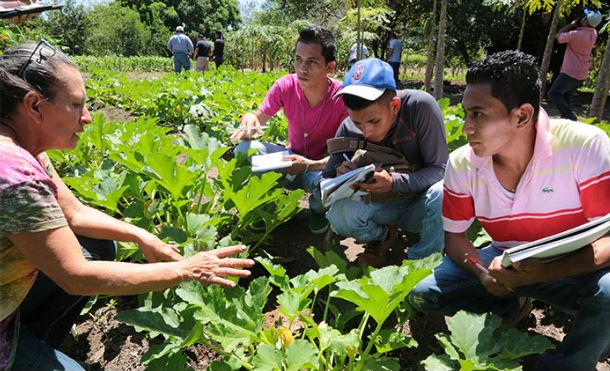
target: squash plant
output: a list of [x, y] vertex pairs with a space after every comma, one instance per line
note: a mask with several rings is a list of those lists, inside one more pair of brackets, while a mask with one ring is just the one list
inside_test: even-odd
[[[151, 348], [142, 358], [143, 365], [154, 369], [172, 366], [172, 369], [185, 369], [185, 359], [182, 353], [188, 346], [201, 343], [224, 357], [210, 365], [209, 370], [299, 370], [304, 369], [327, 370], [400, 370], [396, 359], [387, 356], [389, 351], [417, 345], [416, 341], [393, 328], [382, 329], [384, 324], [417, 282], [429, 274], [432, 268], [440, 262], [440, 257], [436, 255], [420, 261], [406, 261], [400, 266], [392, 266], [370, 271], [358, 269], [359, 279], [347, 279], [347, 265], [345, 261], [338, 267], [334, 264], [290, 278], [284, 268], [263, 258], [256, 259], [270, 272], [270, 277], [259, 277], [250, 282], [247, 288], [239, 287], [224, 289], [218, 286], [204, 286], [195, 282], [182, 283], [178, 289], [147, 295], [142, 307], [119, 313], [118, 319], [131, 325], [138, 331], [146, 331], [151, 337], [162, 336], [162, 344]], [[278, 308], [288, 322], [265, 326], [265, 308], [269, 307], [270, 286], [276, 286], [281, 292], [276, 298]], [[333, 315], [339, 307], [352, 314], [353, 325], [334, 320]], [[311, 253], [328, 261], [339, 258], [310, 249]], [[371, 318], [374, 322], [374, 331], [369, 336], [367, 329]], [[293, 326], [296, 322], [301, 323], [298, 329]], [[319, 314], [316, 308], [324, 308]]]

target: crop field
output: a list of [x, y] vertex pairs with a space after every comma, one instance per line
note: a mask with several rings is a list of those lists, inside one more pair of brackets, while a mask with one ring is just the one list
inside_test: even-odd
[[[517, 370], [534, 355], [554, 346], [569, 320], [539, 304], [528, 324], [519, 330], [502, 323], [499, 317], [461, 312], [447, 322], [448, 332], [421, 323], [404, 300], [409, 291], [441, 261], [440, 255], [369, 271], [349, 264], [340, 241], [299, 239], [298, 227], [304, 199], [303, 192], [282, 189], [277, 172], [253, 176], [245, 157], [234, 157], [228, 137], [239, 124], [240, 114], [257, 108], [265, 93], [281, 73], [240, 72], [229, 68], [203, 74], [143, 73], [130, 76], [100, 67], [122, 63], [89, 60], [84, 68], [89, 105], [95, 113], [75, 151], [51, 152], [53, 162], [65, 181], [83, 201], [159, 235], [164, 240], [177, 244], [186, 257], [201, 251], [242, 242], [250, 247], [246, 254], [259, 262], [252, 279], [242, 280], [233, 290], [190, 282], [176, 288], [132, 298], [97, 297], [84, 309], [84, 319], [73, 331], [74, 338], [64, 344], [64, 351], [87, 359], [93, 369], [234, 370], [395, 370], [424, 368], [428, 370]], [[466, 143], [461, 131], [463, 110], [446, 99], [439, 101], [444, 116], [450, 151]], [[280, 143], [285, 142], [286, 122], [281, 114], [273, 119], [263, 139]], [[281, 263], [281, 246], [292, 232], [299, 262]], [[119, 244], [119, 260], [143, 261], [136, 245]], [[469, 232], [477, 247], [490, 240], [478, 227]], [[160, 71], [148, 62], [135, 67], [126, 71]], [[110, 321], [120, 332], [103, 330]], [[262, 221], [265, 228], [252, 228], [252, 224]]]

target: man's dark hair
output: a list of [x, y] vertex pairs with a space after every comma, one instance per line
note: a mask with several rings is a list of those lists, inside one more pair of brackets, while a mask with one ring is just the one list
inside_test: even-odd
[[317, 25], [311, 25], [300, 32], [297, 42], [300, 42], [306, 44], [311, 44], [313, 43], [321, 45], [322, 53], [326, 63], [328, 63], [336, 60], [336, 47], [334, 35], [327, 29]]
[[477, 63], [469, 68], [466, 77], [467, 84], [483, 84], [487, 83], [491, 85], [491, 93], [493, 97], [501, 101], [509, 112], [514, 108], [518, 107], [523, 104], [528, 103], [532, 105], [534, 109], [533, 121], [537, 120], [540, 104], [539, 104], [541, 84], [536, 58], [528, 54], [519, 51], [507, 50], [490, 55], [483, 61]]
[[354, 111], [358, 111], [366, 108], [376, 103], [384, 103], [392, 100], [396, 95], [396, 91], [391, 89], [386, 89], [380, 97], [373, 101], [367, 100], [363, 98], [353, 95], [348, 94], [342, 95], [343, 100], [345, 105], [349, 110]]

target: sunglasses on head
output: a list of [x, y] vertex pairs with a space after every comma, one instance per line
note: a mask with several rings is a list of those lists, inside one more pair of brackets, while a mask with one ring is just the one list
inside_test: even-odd
[[[55, 47], [48, 43], [45, 39], [41, 39], [32, 52], [27, 60], [20, 69], [17, 75], [22, 78], [25, 71], [30, 64], [34, 60], [40, 64], [43, 59], [48, 59], [54, 56], [57, 51]], [[36, 58], [34, 57], [38, 51], [38, 57]]]

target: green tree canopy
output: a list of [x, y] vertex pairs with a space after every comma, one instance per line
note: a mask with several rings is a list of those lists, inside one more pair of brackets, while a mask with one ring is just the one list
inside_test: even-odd
[[145, 24], [141, 22], [139, 13], [137, 11], [121, 6], [117, 3], [109, 3], [111, 4], [98, 6], [87, 15], [87, 50], [88, 54], [105, 55], [109, 54], [130, 56], [152, 54], [149, 43], [151, 39], [151, 33], [149, 28]]
[[120, 0], [121, 5], [137, 10], [143, 16], [142, 21], [151, 26], [153, 20], [160, 19], [168, 30], [173, 30], [176, 26], [184, 24], [187, 33], [191, 34], [202, 33], [209, 35], [215, 30], [237, 29], [241, 22], [238, 5], [238, 0], [194, 0], [190, 1], [176, 0], [172, 0], [161, 2], [153, 0]]

